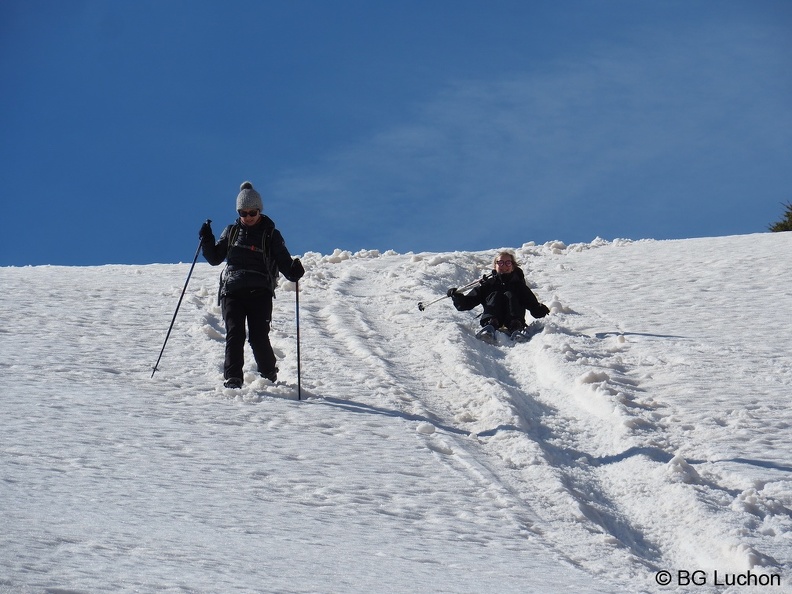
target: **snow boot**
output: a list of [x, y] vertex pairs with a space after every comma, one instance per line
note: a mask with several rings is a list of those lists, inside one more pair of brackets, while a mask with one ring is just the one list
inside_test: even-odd
[[276, 367], [275, 368], [268, 372], [261, 372], [260, 375], [274, 384], [277, 380], [277, 374], [280, 368]]
[[224, 383], [224, 387], [229, 388], [236, 389], [240, 389], [243, 384], [243, 380], [239, 378], [228, 378]]

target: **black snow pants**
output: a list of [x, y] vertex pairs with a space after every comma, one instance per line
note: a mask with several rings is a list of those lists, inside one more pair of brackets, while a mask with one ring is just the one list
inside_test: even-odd
[[518, 320], [523, 325], [525, 325], [525, 319], [526, 309], [521, 303], [519, 296], [511, 291], [496, 291], [489, 294], [483, 304], [483, 313], [480, 322], [483, 327], [493, 322], [493, 318], [497, 320], [499, 325], [509, 327], [513, 321]]
[[240, 296], [227, 296], [222, 299], [222, 312], [226, 329], [224, 372], [224, 379], [236, 378], [243, 379], [244, 353], [244, 344], [247, 337], [246, 326], [249, 333], [249, 342], [260, 373], [267, 374], [275, 369], [276, 359], [269, 339], [269, 335], [273, 304], [271, 295], [266, 292], [257, 292], [248, 295]]

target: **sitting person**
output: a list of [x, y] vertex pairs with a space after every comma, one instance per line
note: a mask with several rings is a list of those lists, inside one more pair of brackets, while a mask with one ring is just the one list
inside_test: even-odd
[[523, 271], [518, 266], [514, 256], [510, 251], [499, 252], [494, 261], [494, 270], [466, 295], [453, 288], [449, 289], [448, 293], [458, 311], [470, 310], [479, 305], [484, 306], [480, 322], [482, 328], [476, 336], [486, 340], [495, 340], [495, 332], [502, 328], [515, 340], [524, 339], [526, 326], [525, 317], [527, 311], [535, 318], [542, 318], [551, 312], [549, 308], [540, 302], [526, 283]]

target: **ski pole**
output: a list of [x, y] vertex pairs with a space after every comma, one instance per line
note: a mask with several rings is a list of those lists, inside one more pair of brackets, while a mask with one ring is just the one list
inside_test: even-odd
[[300, 336], [299, 313], [299, 281], [295, 281], [295, 294], [296, 324], [297, 352], [297, 368], [298, 390], [298, 400], [301, 400], [301, 368], [300, 345]]
[[418, 302], [418, 307], [420, 311], [423, 311], [428, 307], [433, 304], [448, 298], [447, 294], [446, 296], [441, 297], [430, 302], [425, 304], [422, 302]]
[[[467, 289], [471, 288], [477, 285], [481, 284], [493, 276], [495, 272], [485, 275], [480, 279], [467, 284], [467, 285], [458, 288], [457, 291], [463, 291]], [[450, 297], [450, 295], [446, 295], [427, 303], [419, 302], [418, 307], [420, 311], [424, 311], [428, 307], [433, 304], [448, 298]]]
[[[175, 322], [176, 317], [184, 296], [191, 276], [199, 255], [201, 248], [201, 243], [200, 241], [197, 249], [184, 286], [171, 322], [164, 342], [158, 358], [153, 368], [151, 379], [158, 369], [158, 365], [162, 357], [168, 340]], [[206, 223], [211, 224], [211, 220], [207, 219]]]

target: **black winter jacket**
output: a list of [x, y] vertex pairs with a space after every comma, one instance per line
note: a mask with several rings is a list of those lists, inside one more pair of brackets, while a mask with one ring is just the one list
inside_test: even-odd
[[541, 318], [547, 315], [547, 308], [541, 304], [526, 283], [524, 273], [520, 268], [515, 266], [512, 273], [498, 275], [493, 269], [492, 275], [466, 294], [454, 293], [452, 297], [454, 305], [458, 311], [464, 311], [472, 309], [477, 306], [490, 302], [489, 297], [494, 293], [503, 293], [510, 292], [517, 299], [519, 304], [535, 318]]
[[214, 266], [226, 261], [227, 265], [221, 276], [220, 297], [235, 296], [265, 291], [274, 297], [278, 281], [278, 272], [282, 273], [288, 280], [295, 281], [299, 279], [293, 267], [294, 262], [285, 244], [283, 237], [269, 217], [262, 215], [261, 221], [252, 226], [243, 225], [239, 220], [224, 229], [216, 244], [213, 236], [207, 237], [202, 243], [203, 255], [210, 264]]

